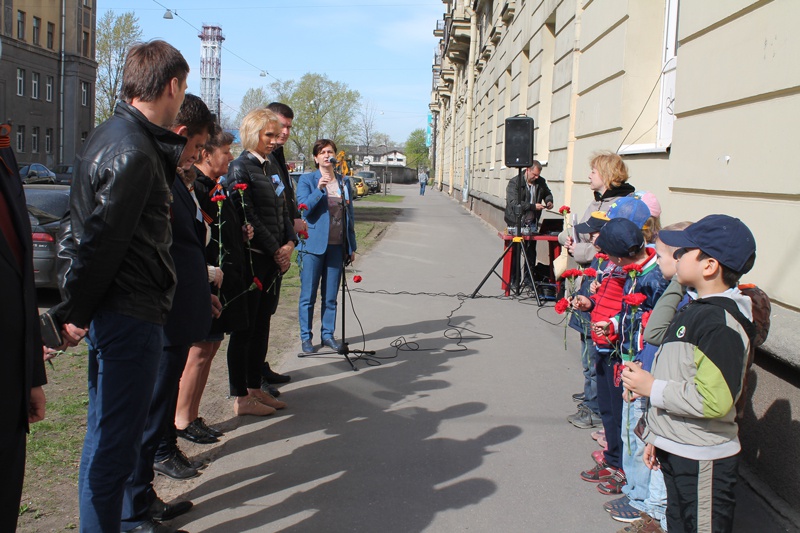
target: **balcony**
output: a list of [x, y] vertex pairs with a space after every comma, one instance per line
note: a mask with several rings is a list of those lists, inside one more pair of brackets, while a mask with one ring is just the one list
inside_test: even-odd
[[433, 32], [434, 37], [436, 37], [440, 38], [444, 37], [445, 31], [445, 21], [443, 20], [437, 20], [436, 23], [436, 27]]
[[510, 24], [513, 19], [515, 12], [516, 7], [515, 4], [516, 4], [515, 0], [506, 0], [503, 2], [503, 6], [500, 13], [500, 17], [505, 24]]
[[450, 23], [450, 37], [445, 43], [447, 58], [454, 63], [463, 64], [467, 62], [467, 57], [469, 54], [469, 38], [470, 32], [469, 19], [464, 17], [454, 18]]

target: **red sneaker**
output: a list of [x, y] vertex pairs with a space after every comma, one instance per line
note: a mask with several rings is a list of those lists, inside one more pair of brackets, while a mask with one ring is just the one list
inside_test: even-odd
[[622, 489], [626, 484], [626, 477], [624, 473], [621, 469], [617, 469], [612, 476], [603, 480], [597, 485], [597, 489], [601, 494], [608, 495], [616, 495], [622, 493]]
[[580, 475], [581, 479], [588, 482], [598, 483], [612, 477], [617, 472], [622, 470], [609, 465], [604, 461], [589, 470], [583, 471]]

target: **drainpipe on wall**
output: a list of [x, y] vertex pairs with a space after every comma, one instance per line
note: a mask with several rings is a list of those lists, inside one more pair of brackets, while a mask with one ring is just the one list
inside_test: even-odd
[[441, 193], [443, 189], [443, 168], [444, 166], [443, 161], [444, 151], [443, 147], [444, 143], [444, 121], [442, 117], [444, 116], [444, 109], [443, 100], [440, 98], [438, 106], [439, 111], [436, 116], [440, 117], [437, 119], [438, 137], [438, 143], [436, 149], [437, 150], [434, 155], [437, 161], [437, 169], [436, 169], [438, 181], [438, 189]]
[[477, 44], [477, 17], [475, 9], [470, 9], [470, 47], [468, 56], [467, 77], [466, 122], [464, 153], [464, 180], [462, 190], [462, 202], [467, 202], [469, 198], [469, 193], [471, 186], [470, 182], [472, 178], [471, 165], [471, 150], [472, 152], [474, 101], [475, 59]]
[[65, 66], [65, 32], [66, 22], [65, 18], [66, 12], [66, 0], [62, 0], [61, 11], [61, 42], [60, 59], [59, 108], [59, 141], [58, 160], [59, 164], [63, 164], [64, 160], [64, 88]]
[[579, 65], [579, 55], [576, 51], [579, 45], [581, 21], [581, 14], [577, 13], [575, 18], [574, 29], [574, 40], [572, 56], [572, 86], [570, 98], [570, 108], [567, 149], [565, 169], [564, 184], [565, 205], [571, 205], [571, 200], [572, 190], [574, 186], [574, 170], [575, 164], [574, 160], [575, 146], [575, 129], [577, 114], [577, 84]]
[[449, 189], [448, 193], [452, 198], [454, 190], [455, 167], [456, 157], [456, 130], [457, 88], [459, 85], [461, 69], [456, 68], [453, 85], [453, 93], [450, 102], [451, 119], [450, 126], [451, 133], [450, 146], [449, 184]]

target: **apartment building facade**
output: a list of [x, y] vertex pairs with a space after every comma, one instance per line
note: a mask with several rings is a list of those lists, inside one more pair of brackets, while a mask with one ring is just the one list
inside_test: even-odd
[[2, 56], [0, 60], [0, 121], [12, 125], [12, 143], [19, 163], [42, 163], [51, 168], [61, 163], [71, 164], [75, 154], [94, 125], [96, 65], [95, 58], [96, 0], [63, 0], [59, 1], [3, 0], [0, 15], [0, 40], [2, 44]]

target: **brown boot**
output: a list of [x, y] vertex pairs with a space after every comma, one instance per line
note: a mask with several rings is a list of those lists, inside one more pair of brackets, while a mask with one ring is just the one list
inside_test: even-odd
[[259, 416], [266, 416], [274, 414], [277, 410], [260, 402], [256, 398], [249, 396], [239, 397], [234, 401], [234, 413], [238, 416], [250, 415]]
[[285, 402], [278, 400], [271, 395], [265, 392], [260, 389], [247, 389], [250, 397], [255, 399], [259, 402], [265, 405], [277, 410], [286, 408], [288, 406]]

